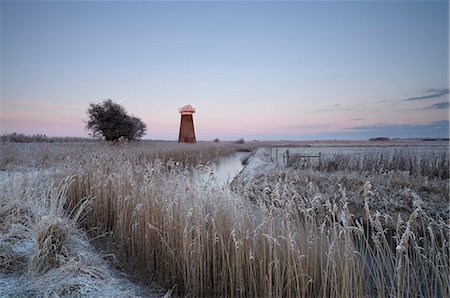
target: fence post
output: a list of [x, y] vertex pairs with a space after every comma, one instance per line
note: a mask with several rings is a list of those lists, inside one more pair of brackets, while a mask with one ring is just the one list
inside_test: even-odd
[[319, 154], [319, 170], [321, 166], [321, 152], [319, 152], [318, 156]]
[[286, 167], [288, 165], [289, 157], [289, 151], [287, 148], [286, 153]]
[[276, 150], [275, 155], [275, 161], [277, 165], [278, 163], [278, 148], [276, 148], [275, 152]]

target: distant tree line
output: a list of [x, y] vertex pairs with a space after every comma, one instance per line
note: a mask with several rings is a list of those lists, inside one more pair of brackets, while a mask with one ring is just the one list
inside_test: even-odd
[[450, 138], [424, 138], [419, 140], [423, 141], [449, 141], [450, 139]]
[[28, 135], [22, 133], [18, 133], [14, 132], [15, 133], [6, 133], [0, 136], [0, 141], [3, 142], [27, 143], [53, 142], [81, 142], [92, 141], [92, 139], [79, 137], [49, 137], [44, 134], [40, 134]]
[[[147, 126], [141, 119], [129, 114], [125, 111], [124, 107], [108, 99], [98, 104], [91, 103], [87, 112], [89, 118], [86, 124], [86, 129], [90, 131], [90, 135], [97, 139], [103, 139], [107, 141], [132, 140], [140, 140], [145, 133]], [[22, 133], [7, 133], [0, 136], [0, 142], [28, 143], [49, 142], [67, 142], [94, 141], [92, 139], [77, 137], [48, 137], [44, 134], [26, 135]]]
[[370, 138], [369, 141], [410, 141], [449, 141], [450, 139], [450, 138], [395, 138], [391, 139], [387, 137], [373, 137], [375, 138]]
[[369, 141], [388, 141], [392, 140], [388, 137], [372, 137], [374, 138], [370, 138]]

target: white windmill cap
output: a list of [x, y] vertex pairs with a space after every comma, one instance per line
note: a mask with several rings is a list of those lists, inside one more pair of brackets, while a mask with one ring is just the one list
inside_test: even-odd
[[179, 109], [179, 113], [181, 113], [183, 115], [189, 115], [195, 113], [195, 109], [190, 105], [187, 105], [183, 106], [183, 107]]

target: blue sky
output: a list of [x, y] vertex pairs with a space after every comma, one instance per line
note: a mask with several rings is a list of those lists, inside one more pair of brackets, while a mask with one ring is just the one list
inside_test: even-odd
[[179, 120], [178, 108], [189, 103], [198, 110], [194, 117], [198, 139], [234, 139], [242, 137], [246, 139], [360, 139], [381, 135], [395, 137], [448, 136], [449, 62], [448, 1], [409, 2], [405, 1], [261, 2], [145, 2], [15, 2], [3, 1], [1, 5], [2, 22], [1, 63], [2, 86], [1, 97], [1, 132], [44, 133], [48, 135], [85, 136], [84, 123], [88, 104], [110, 98], [124, 105], [127, 110], [139, 117], [148, 125], [147, 139], [177, 139]]

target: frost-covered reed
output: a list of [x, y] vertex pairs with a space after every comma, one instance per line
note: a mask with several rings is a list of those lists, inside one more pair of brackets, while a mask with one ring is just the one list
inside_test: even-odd
[[323, 195], [312, 180], [302, 192], [295, 183], [312, 177], [310, 172], [296, 173], [297, 181], [284, 172], [273, 173], [277, 180], [253, 186], [237, 187], [234, 191], [211, 184], [200, 184], [190, 179], [195, 168], [174, 160], [150, 159], [144, 161], [133, 155], [110, 156], [99, 151], [95, 158], [82, 165], [74, 164], [66, 171], [75, 177], [68, 191], [69, 209], [83, 202], [83, 198], [94, 197], [84, 218], [84, 225], [91, 235], [114, 243], [114, 252], [121, 263], [142, 277], [155, 278], [170, 288], [174, 287], [179, 294], [195, 296], [241, 296], [262, 297], [277, 296], [300, 297], [365, 297], [369, 296], [422, 297], [449, 296], [450, 248], [448, 240], [449, 226], [445, 220], [431, 217], [418, 204], [408, 218], [372, 210], [372, 194], [378, 192], [370, 182], [364, 181], [357, 186], [364, 213], [356, 215], [351, 212], [345, 184], [337, 184], [333, 195]]
[[433, 150], [420, 149], [420, 147], [413, 150], [409, 148], [403, 149], [377, 148], [367, 148], [364, 154], [358, 153], [344, 152], [332, 154], [323, 154], [320, 159], [316, 158], [313, 159], [305, 158], [300, 154], [291, 154], [288, 165], [294, 168], [313, 168], [318, 171], [331, 172], [341, 171], [352, 172], [386, 173], [394, 171], [399, 172], [407, 172], [412, 175], [419, 175], [435, 178], [445, 179], [449, 177], [449, 156], [448, 147], [443, 146]]
[[[46, 173], [38, 172], [23, 174], [17, 173], [11, 174], [7, 181], [1, 181], [0, 190], [0, 297], [69, 297], [92, 296], [133, 296], [138, 294], [135, 285], [113, 272], [101, 255], [94, 251], [85, 234], [77, 227], [77, 223], [81, 220], [87, 204], [82, 203], [71, 210], [63, 208], [66, 202], [66, 191], [72, 181], [71, 177], [64, 179], [59, 183], [53, 182], [60, 179]], [[162, 293], [154, 291], [155, 296]]]
[[250, 150], [255, 145], [249, 144], [236, 144], [229, 142], [214, 143], [212, 142], [199, 142], [196, 144], [187, 144], [169, 141], [156, 141], [122, 142], [116, 143], [112, 145], [104, 141], [87, 142], [23, 143], [0, 142], [0, 171], [10, 171], [36, 169], [43, 169], [54, 168], [58, 166], [66, 167], [74, 163], [77, 164], [86, 165], [99, 157], [113, 159], [122, 158], [125, 156], [133, 158], [135, 162], [144, 163], [156, 159], [181, 161], [179, 162], [193, 164], [206, 163], [215, 158], [232, 154], [239, 150]]
[[145, 281], [156, 279], [181, 295], [199, 296], [304, 297], [413, 297], [449, 297], [450, 255], [448, 213], [440, 207], [448, 200], [448, 177], [430, 176], [394, 168], [384, 171], [372, 171], [359, 168], [339, 170], [276, 168], [236, 182], [233, 189], [196, 181], [193, 174], [201, 164], [216, 157], [234, 152], [237, 148], [224, 143], [188, 145], [161, 142], [145, 144], [119, 144], [112, 146], [103, 143], [45, 144], [1, 144], [0, 166], [9, 171], [8, 179], [0, 181], [0, 287], [2, 294], [16, 296], [108, 295], [112, 296], [135, 295], [137, 291], [122, 279], [115, 277], [98, 253], [93, 251], [84, 232], [78, 229], [77, 223], [81, 224], [93, 241], [117, 258], [117, 265]]

